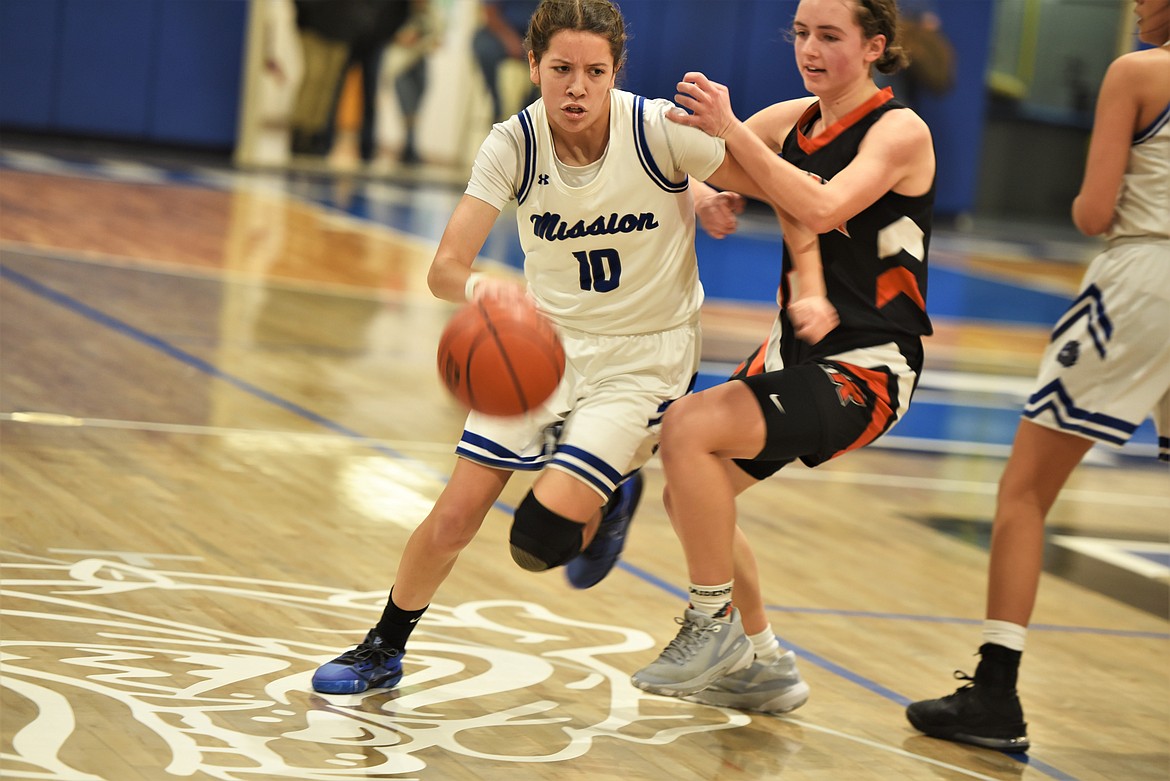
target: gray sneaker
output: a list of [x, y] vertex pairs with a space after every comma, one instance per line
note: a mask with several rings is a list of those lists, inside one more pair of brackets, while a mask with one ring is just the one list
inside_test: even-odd
[[714, 618], [687, 607], [683, 617], [675, 619], [682, 627], [678, 634], [667, 646], [656, 661], [633, 674], [631, 680], [636, 687], [654, 693], [668, 696], [683, 697], [702, 690], [726, 675], [750, 665], [754, 657], [753, 647], [743, 630], [739, 611], [733, 608], [728, 618]]
[[795, 654], [789, 650], [774, 663], [766, 665], [758, 661], [739, 671], [728, 674], [714, 682], [710, 687], [684, 698], [690, 701], [716, 706], [766, 713], [783, 713], [791, 711], [803, 705], [809, 698], [809, 686], [801, 678], [796, 666]]

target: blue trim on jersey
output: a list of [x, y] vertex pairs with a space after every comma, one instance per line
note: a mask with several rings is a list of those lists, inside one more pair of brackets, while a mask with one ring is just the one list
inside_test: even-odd
[[563, 455], [572, 457], [589, 466], [609, 480], [615, 485], [620, 482], [623, 476], [620, 472], [601, 459], [589, 452], [577, 447], [568, 445], [558, 447], [554, 462], [561, 463], [558, 457]]
[[[658, 425], [662, 422], [663, 415], [670, 405], [679, 399], [668, 399], [662, 402], [657, 409], [656, 415], [648, 420], [648, 426], [652, 427]], [[695, 389], [699, 374], [700, 373], [694, 372], [683, 395], [691, 394]]]
[[[533, 456], [522, 456], [485, 437], [469, 432], [465, 430], [456, 449], [456, 454], [468, 457], [478, 462], [490, 465], [523, 470], [536, 470], [541, 468], [547, 459], [547, 455], [543, 453]], [[464, 447], [465, 443], [469, 447], [479, 448], [476, 450], [470, 450]], [[481, 451], [486, 451], [497, 458], [486, 455]]]
[[633, 123], [636, 150], [642, 166], [652, 181], [663, 190], [672, 193], [682, 193], [688, 188], [689, 178], [684, 176], [680, 184], [672, 182], [660, 171], [654, 160], [645, 135], [644, 120], [644, 109], [645, 97], [635, 96], [635, 115]]
[[517, 114], [523, 131], [525, 144], [522, 181], [517, 197], [517, 204], [523, 204], [529, 194], [535, 178], [536, 166], [536, 145], [535, 132], [531, 116], [527, 108]]
[[572, 461], [567, 461], [554, 457], [552, 463], [578, 476], [594, 486], [608, 498], [616, 490], [616, 486], [605, 481], [597, 477], [591, 472]]
[[1050, 341], [1054, 342], [1077, 321], [1082, 318], [1087, 318], [1087, 330], [1099, 355], [1104, 358], [1107, 352], [1107, 345], [1113, 333], [1113, 325], [1105, 310], [1104, 302], [1099, 288], [1094, 284], [1090, 284], [1076, 299], [1054, 328]]
[[483, 465], [494, 468], [513, 471], [538, 471], [544, 468], [544, 462], [519, 461], [515, 460], [490, 458], [479, 452], [467, 450], [461, 447], [456, 447], [455, 454]]
[[[1099, 413], [1093, 413], [1077, 407], [1059, 379], [1056, 379], [1046, 385], [1031, 396], [1022, 414], [1029, 419], [1034, 418], [1046, 411], [1052, 412], [1059, 426], [1063, 429], [1082, 433], [1094, 438], [1120, 445], [1127, 441], [1136, 429], [1136, 425], [1123, 420]], [[1054, 397], [1039, 403], [1050, 396]], [[1084, 424], [1093, 424], [1093, 428]]]
[[1165, 109], [1148, 127], [1135, 134], [1132, 145], [1138, 145], [1147, 141], [1153, 137], [1164, 127], [1170, 122], [1170, 104]]

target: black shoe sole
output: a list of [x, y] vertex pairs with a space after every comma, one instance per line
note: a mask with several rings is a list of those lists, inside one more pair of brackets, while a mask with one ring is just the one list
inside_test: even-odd
[[998, 738], [977, 736], [960, 733], [956, 733], [947, 739], [954, 741], [1010, 753], [1026, 753], [1030, 747], [1030, 740], [1025, 736], [1010, 738]]
[[963, 733], [959, 728], [943, 729], [932, 728], [920, 723], [907, 713], [911, 725], [927, 736], [1012, 753], [1025, 753], [1030, 747], [1030, 742], [1022, 725], [1018, 728], [1010, 731], [1021, 733], [1015, 737], [980, 736]]

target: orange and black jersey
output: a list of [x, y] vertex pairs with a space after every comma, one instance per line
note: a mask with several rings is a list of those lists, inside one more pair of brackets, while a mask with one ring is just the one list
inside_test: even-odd
[[[889, 192], [838, 228], [819, 237], [827, 294], [840, 315], [840, 326], [814, 346], [797, 340], [786, 317], [781, 317], [785, 331], [782, 346], [785, 366], [836, 355], [855, 349], [894, 342], [917, 374], [922, 366], [921, 337], [933, 333], [926, 310], [927, 264], [935, 190], [932, 182], [931, 190], [922, 196], [910, 197]], [[819, 102], [811, 105], [784, 141], [781, 157], [822, 181], [830, 180], [853, 160], [866, 133], [887, 111], [905, 109], [887, 88], [813, 139], [805, 135], [820, 114]], [[793, 264], [785, 245], [780, 298], [782, 308], [790, 299], [788, 276]]]

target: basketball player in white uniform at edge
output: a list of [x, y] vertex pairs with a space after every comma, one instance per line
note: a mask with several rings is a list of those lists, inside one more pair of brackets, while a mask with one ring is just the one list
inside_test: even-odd
[[[542, 472], [515, 512], [509, 538], [513, 559], [526, 570], [541, 571], [568, 564], [569, 581], [583, 589], [601, 580], [617, 560], [628, 523], [642, 489], [638, 470], [652, 454], [665, 407], [691, 390], [700, 360], [699, 312], [703, 297], [694, 248], [696, 199], [725, 230], [734, 219], [732, 193], [718, 193], [690, 177], [752, 195], [751, 180], [726, 153], [723, 141], [666, 120], [670, 101], [645, 99], [614, 88], [625, 54], [624, 20], [609, 0], [544, 0], [531, 17], [528, 38], [530, 71], [542, 97], [513, 118], [494, 126], [477, 155], [469, 184], [442, 237], [427, 280], [436, 296], [451, 301], [530, 296], [560, 329], [567, 359], [564, 379], [547, 403], [523, 416], [501, 419], [470, 412], [449, 483], [404, 548], [384, 613], [359, 646], [318, 668], [311, 681], [315, 690], [327, 693], [354, 693], [399, 683], [407, 638], [516, 469]], [[515, 199], [526, 286], [471, 270], [501, 210]], [[834, 314], [823, 297], [815, 235], [782, 219], [786, 239], [808, 273], [808, 333], [824, 334]]]
[[[912, 703], [906, 710], [910, 724], [931, 736], [1007, 751], [1026, 751], [1030, 744], [1017, 689], [1018, 671], [1042, 571], [1045, 518], [1072, 472], [1095, 443], [1122, 446], [1152, 411], [1158, 435], [1159, 459], [1170, 462], [1170, 0], [1136, 0], [1139, 40], [1156, 47], [1123, 55], [1110, 64], [1100, 90], [1082, 186], [1072, 206], [1073, 222], [1085, 235], [1104, 235], [1108, 246], [1086, 269], [1079, 295], [1054, 328], [1001, 480], [993, 526], [986, 611], [975, 677], [955, 674], [970, 682], [946, 697]], [[1095, 685], [1108, 686], [1107, 675]]]

